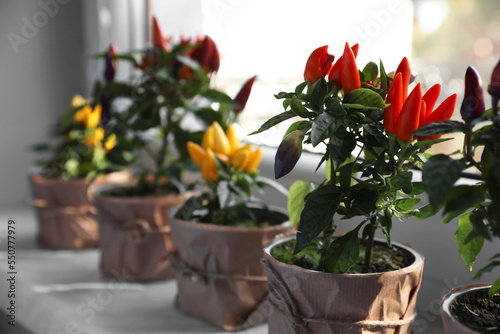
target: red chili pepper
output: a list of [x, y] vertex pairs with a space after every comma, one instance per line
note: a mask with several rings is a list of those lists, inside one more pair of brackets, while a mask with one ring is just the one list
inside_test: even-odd
[[410, 82], [411, 76], [411, 70], [410, 65], [408, 60], [405, 56], [400, 63], [395, 73], [395, 74], [400, 73], [402, 73], [403, 79], [403, 97], [406, 99], [408, 95], [408, 87]]
[[402, 74], [398, 73], [390, 86], [386, 99], [385, 103], [391, 105], [385, 109], [384, 114], [384, 126], [387, 133], [396, 133], [396, 128], [397, 120], [402, 108], [404, 103], [403, 92], [403, 87]]
[[161, 30], [158, 22], [155, 16], [153, 16], [152, 23], [152, 41], [154, 46], [161, 49], [166, 50], [168, 49], [170, 40], [169, 38], [164, 38], [163, 34]]
[[[329, 73], [328, 74], [328, 81], [336, 80], [334, 82], [334, 86], [342, 87], [341, 71], [341, 67], [342, 61], [343, 56], [341, 56], [333, 65]], [[357, 43], [351, 47], [351, 49], [356, 59], [358, 52], [359, 48], [359, 44]]]
[[194, 51], [190, 57], [195, 60], [200, 64], [206, 73], [217, 72], [220, 66], [220, 58], [218, 50], [215, 43], [209, 36], [205, 36], [205, 37], [198, 47]]
[[420, 117], [420, 121], [421, 127], [424, 123], [424, 121], [427, 116], [433, 111], [435, 104], [437, 101], [439, 97], [441, 89], [441, 85], [438, 83], [434, 85], [423, 95], [422, 100], [426, 102], [426, 113], [421, 113]]
[[350, 47], [346, 42], [341, 66], [341, 71], [342, 87], [345, 95], [346, 94], [356, 89], [361, 88], [361, 84], [357, 66], [355, 60], [354, 54]]
[[409, 135], [414, 131], [419, 128], [420, 112], [422, 105], [422, 96], [421, 87], [420, 83], [418, 83], [406, 100], [399, 115], [397, 120], [396, 131], [396, 135], [398, 139], [405, 141], [410, 141], [413, 139], [413, 135]]
[[304, 72], [304, 79], [312, 83], [316, 82], [321, 76], [326, 76], [329, 72], [333, 64], [334, 56], [328, 53], [328, 47], [329, 46], [325, 45], [314, 50], [310, 55], [307, 61], [306, 66]]
[[236, 96], [234, 100], [238, 102], [240, 106], [240, 107], [235, 109], [234, 111], [237, 115], [238, 114], [243, 110], [246, 105], [247, 102], [253, 85], [256, 78], [256, 76], [253, 76], [253, 77], [246, 81]]
[[[427, 111], [427, 115], [424, 120], [419, 127], [421, 127], [430, 123], [438, 121], [442, 122], [451, 119], [454, 111], [457, 99], [457, 94], [452, 94], [446, 99], [433, 111]], [[435, 135], [422, 137], [418, 137], [418, 141], [429, 140], [434, 140], [438, 139], [442, 136], [443, 135], [439, 134]]]

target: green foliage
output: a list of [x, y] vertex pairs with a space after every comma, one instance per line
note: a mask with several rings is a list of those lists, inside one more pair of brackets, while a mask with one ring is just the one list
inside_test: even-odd
[[[422, 214], [415, 207], [421, 201], [414, 197], [424, 191], [424, 183], [413, 184], [411, 168], [424, 164], [422, 154], [431, 144], [440, 141], [407, 143], [397, 140], [395, 135], [386, 135], [382, 122], [386, 105], [384, 100], [391, 81], [380, 62], [380, 72], [377, 64], [370, 62], [359, 74], [363, 86], [344, 95], [342, 90], [322, 77], [314, 83], [302, 82], [291, 92], [281, 92], [275, 96], [283, 101], [284, 112], [268, 120], [255, 133], [264, 131], [284, 121], [295, 117], [299, 119], [288, 128], [287, 135], [298, 130], [304, 134], [303, 143], [325, 148], [319, 165], [326, 163], [327, 176], [324, 182], [315, 188], [307, 181], [296, 181], [290, 189], [288, 206], [292, 223], [296, 224], [300, 214], [300, 222], [296, 240], [295, 255], [317, 240], [322, 232], [325, 241], [322, 245], [320, 270], [335, 272], [347, 272], [358, 258], [361, 245], [358, 235], [361, 230], [364, 238], [369, 238], [380, 228], [390, 246], [393, 218], [403, 218]], [[341, 219], [359, 217], [360, 222], [343, 237], [334, 238], [337, 217]], [[285, 160], [284, 149], [281, 144], [276, 156], [279, 162], [280, 171], [292, 169], [296, 161]], [[426, 217], [436, 213], [427, 208]], [[372, 247], [368, 241], [367, 247]]]
[[[464, 142], [463, 149], [457, 157], [441, 155], [432, 156], [425, 164], [423, 168], [423, 178], [430, 201], [434, 211], [444, 208], [444, 217], [442, 222], [446, 224], [458, 217], [459, 225], [455, 237], [459, 252], [470, 272], [477, 257], [480, 253], [485, 239], [493, 241], [493, 238], [500, 238], [500, 135], [499, 116], [488, 110], [482, 116], [470, 122], [448, 121], [440, 123], [432, 123], [421, 128], [415, 132], [421, 135], [431, 135], [438, 131], [445, 133], [451, 133], [458, 132], [464, 134]], [[471, 168], [478, 170], [482, 179], [473, 184], [461, 184], [457, 182], [462, 173]], [[478, 271], [475, 278], [480, 278], [483, 273], [491, 271], [500, 266], [500, 262], [494, 257], [487, 266]], [[500, 291], [498, 280], [495, 286], [490, 290], [490, 294], [494, 291]]]

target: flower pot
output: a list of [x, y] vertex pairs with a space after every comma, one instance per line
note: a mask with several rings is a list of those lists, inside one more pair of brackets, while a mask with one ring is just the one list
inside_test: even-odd
[[173, 249], [170, 233], [169, 219], [167, 213], [170, 209], [181, 205], [190, 197], [191, 193], [156, 196], [132, 197], [105, 195], [105, 191], [111, 189], [114, 185], [102, 185], [94, 187], [94, 205], [97, 210], [96, 217], [99, 223], [101, 243], [101, 262], [100, 269], [103, 274], [119, 277], [129, 280], [144, 281], [162, 280], [175, 277], [175, 272], [170, 263], [168, 255]]
[[424, 260], [419, 253], [404, 245], [393, 243], [397, 248], [410, 252], [416, 260], [411, 265], [402, 269], [383, 273], [365, 274], [334, 274], [309, 270], [293, 265], [282, 263], [271, 256], [272, 248], [282, 243], [294, 240], [295, 236], [276, 240], [265, 248], [264, 257], [269, 283], [269, 299], [271, 306], [269, 321], [269, 333], [404, 333], [411, 332], [411, 323], [414, 317], [417, 295], [421, 283]]
[[[441, 305], [441, 314], [445, 331], [448, 334], [462, 334], [485, 333], [500, 333], [500, 323], [495, 324], [482, 327], [483, 326], [474, 326], [473, 324], [467, 325], [462, 321], [461, 321], [452, 313], [452, 307], [457, 308], [455, 302], [465, 296], [469, 296], [485, 294], [486, 296], [492, 284], [478, 284], [474, 285], [469, 285], [458, 287], [454, 289], [444, 296]], [[477, 310], [465, 309], [464, 307], [463, 312], [471, 316], [471, 318], [479, 318]], [[498, 315], [498, 306], [496, 306], [496, 311]]]
[[[60, 249], [78, 249], [95, 248], [99, 246], [99, 234], [98, 223], [90, 214], [95, 211], [90, 202], [89, 181], [84, 178], [69, 180], [46, 178], [38, 174], [34, 173], [29, 175], [33, 195], [33, 199], [28, 202], [35, 207], [39, 223], [39, 242], [45, 246]], [[130, 172], [115, 172], [98, 177], [94, 182], [98, 184], [104, 182], [110, 182], [119, 183], [129, 181]]]
[[171, 224], [172, 235], [176, 251], [174, 259], [178, 272], [177, 276], [178, 294], [176, 300], [176, 305], [180, 310], [223, 328], [228, 331], [235, 331], [265, 322], [268, 318], [267, 291], [267, 278], [265, 274], [265, 269], [261, 262], [263, 246], [274, 239], [276, 235], [291, 231], [287, 215], [281, 212], [273, 212], [281, 223], [273, 226], [258, 228], [250, 228], [227, 226], [193, 222], [172, 219]]

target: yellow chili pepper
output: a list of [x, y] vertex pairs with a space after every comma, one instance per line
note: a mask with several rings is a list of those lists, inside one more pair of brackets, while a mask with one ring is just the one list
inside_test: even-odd
[[258, 167], [262, 159], [262, 152], [260, 147], [258, 147], [255, 151], [251, 152], [248, 163], [245, 167], [245, 171], [248, 173], [251, 173], [255, 171]]
[[223, 130], [219, 123], [215, 122], [214, 122], [211, 127], [213, 128], [213, 145], [212, 150], [216, 153], [227, 155], [231, 154], [231, 148], [230, 143]]
[[92, 111], [90, 105], [85, 105], [84, 107], [78, 110], [75, 114], [73, 118], [74, 122], [81, 123], [85, 123]]
[[106, 151], [110, 151], [112, 149], [116, 146], [116, 134], [113, 133], [108, 136], [108, 138], [104, 144], [104, 147]]
[[97, 127], [93, 132], [90, 138], [87, 139], [85, 143], [87, 146], [100, 147], [102, 146], [102, 141], [104, 137], [104, 129], [100, 127]]
[[209, 148], [207, 148], [206, 157], [203, 161], [202, 167], [201, 168], [202, 170], [202, 174], [204, 178], [207, 182], [213, 182], [217, 181], [218, 177], [218, 167], [215, 158], [214, 152]]
[[70, 105], [71, 108], [75, 108], [78, 107], [83, 106], [89, 103], [88, 100], [84, 99], [80, 94], [75, 94], [72, 99]]
[[202, 139], [202, 148], [206, 150], [208, 149], [206, 148], [213, 148], [214, 144], [214, 137], [213, 135], [214, 129], [211, 125], [206, 131]]
[[92, 128], [96, 127], [99, 123], [101, 118], [101, 114], [102, 110], [101, 105], [96, 105], [94, 109], [95, 110], [92, 110], [85, 121], [85, 124], [87, 128]]
[[242, 147], [241, 147], [235, 151], [233, 155], [231, 160], [231, 164], [235, 167], [240, 169], [244, 169], [248, 163], [249, 161], [250, 156], [252, 152], [252, 144], [248, 144]]
[[230, 155], [233, 155], [237, 149], [241, 147], [240, 141], [233, 126], [233, 124], [230, 124], [227, 128], [226, 132], [226, 136], [229, 142], [231, 150]]
[[191, 158], [196, 165], [201, 168], [204, 160], [206, 157], [206, 151], [199, 145], [193, 142], [189, 141], [188, 140], [187, 146], [188, 152]]

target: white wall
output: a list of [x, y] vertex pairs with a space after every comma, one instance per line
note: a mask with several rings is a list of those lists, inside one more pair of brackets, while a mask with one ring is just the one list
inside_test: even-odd
[[[58, 0], [63, 3], [48, 9], [51, 15], [46, 14], [37, 1], [2, 0], [0, 4], [0, 159], [0, 204], [6, 205], [18, 203], [28, 198], [28, 186], [26, 176], [27, 169], [31, 166], [36, 157], [29, 146], [46, 140], [51, 126], [66, 109], [74, 92], [84, 92], [84, 63], [81, 6], [81, 1]], [[17, 41], [22, 40], [19, 44], [10, 42], [9, 37]], [[39, 25], [33, 29], [27, 28], [34, 23]]]

